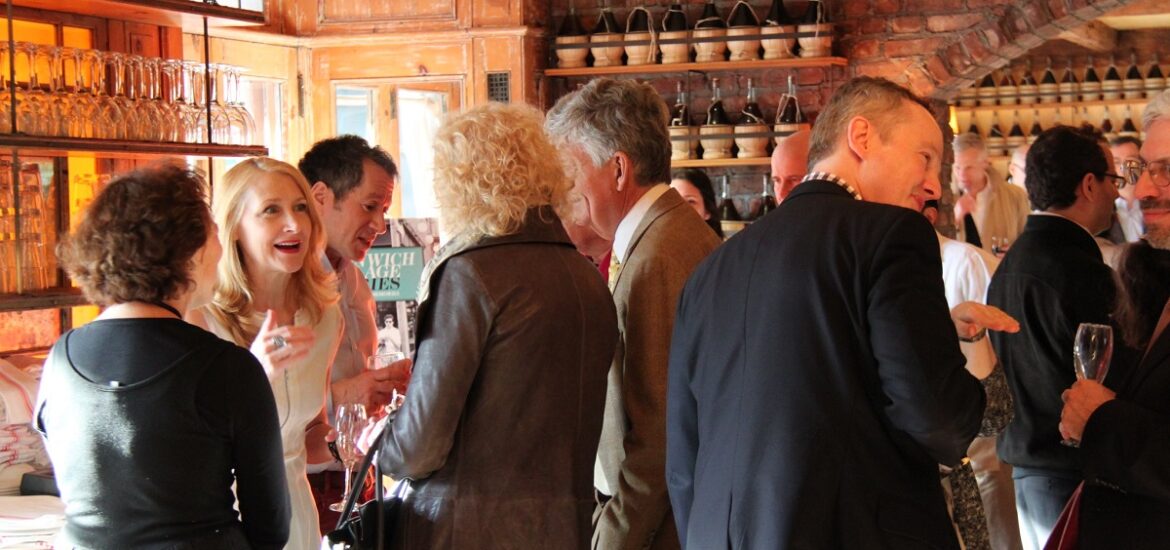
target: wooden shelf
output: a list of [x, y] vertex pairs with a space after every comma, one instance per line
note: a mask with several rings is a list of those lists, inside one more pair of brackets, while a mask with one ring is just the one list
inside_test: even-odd
[[201, 30], [203, 17], [207, 17], [209, 25], [218, 27], [262, 25], [266, 23], [265, 13], [196, 1], [180, 0], [74, 0], [66, 2], [59, 0], [12, 0], [15, 6], [72, 13], [151, 24]]
[[25, 310], [50, 309], [85, 305], [89, 303], [79, 290], [75, 288], [67, 288], [63, 289], [51, 289], [31, 292], [24, 294], [8, 294], [0, 295], [0, 312], [5, 312]]
[[671, 160], [671, 168], [697, 168], [720, 167], [770, 166], [770, 157], [755, 157], [753, 158], [706, 159]]
[[1081, 101], [1074, 103], [1035, 103], [1012, 105], [990, 105], [966, 106], [954, 105], [956, 111], [974, 112], [979, 111], [1002, 111], [1022, 110], [1075, 108], [1105, 106], [1109, 107], [1143, 105], [1149, 102], [1149, 97], [1139, 99], [1102, 100], [1086, 101]]
[[628, 65], [601, 67], [561, 68], [549, 69], [545, 71], [546, 76], [557, 77], [594, 76], [663, 73], [679, 73], [692, 71], [703, 72], [721, 72], [747, 70], [841, 66], [847, 66], [847, 59], [839, 57], [821, 57], [817, 58], [805, 58], [741, 61], [724, 61], [718, 62], [662, 64]]
[[266, 146], [244, 146], [209, 144], [191, 144], [91, 139], [21, 135], [15, 134], [0, 134], [0, 149], [17, 149], [26, 154], [45, 156], [64, 156], [69, 153], [86, 152], [102, 158], [139, 158], [163, 156], [198, 156], [221, 157], [262, 156], [269, 154]]

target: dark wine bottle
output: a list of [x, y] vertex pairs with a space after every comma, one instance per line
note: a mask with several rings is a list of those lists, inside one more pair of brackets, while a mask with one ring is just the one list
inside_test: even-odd
[[747, 81], [747, 94], [744, 106], [738, 124], [744, 125], [757, 124], [764, 124], [764, 118], [757, 101], [757, 90], [753, 85], [753, 81], [750, 77]]
[[1077, 84], [1078, 82], [1077, 78], [1072, 68], [1072, 60], [1071, 58], [1067, 60], [1066, 69], [1061, 79], [1061, 83], [1068, 84]]
[[1021, 126], [1019, 119], [1019, 115], [1018, 111], [1013, 111], [1013, 117], [1012, 126], [1010, 127], [1008, 136], [1011, 137], [1021, 138], [1025, 137], [1024, 133]]
[[726, 28], [726, 23], [720, 16], [713, 0], [709, 0], [704, 6], [702, 13], [695, 26], [696, 29]]
[[812, 25], [829, 22], [827, 10], [820, 0], [809, 1], [805, 12], [799, 23], [801, 24]]
[[1128, 80], [1142, 80], [1143, 78], [1140, 70], [1137, 64], [1137, 57], [1136, 52], [1131, 52], [1130, 59], [1131, 63], [1127, 71], [1125, 79]]
[[1102, 133], [1107, 135], [1112, 134], [1114, 128], [1109, 112], [1108, 106], [1105, 106], [1104, 109], [1103, 119], [1100, 128]]
[[1040, 115], [1038, 110], [1034, 110], [1033, 118], [1031, 127], [1029, 131], [1029, 138], [1036, 138], [1044, 131], [1040, 123]]
[[1135, 138], [1139, 136], [1139, 132], [1135, 124], [1132, 119], [1132, 112], [1130, 106], [1127, 104], [1125, 118], [1122, 124], [1122, 128], [1118, 136], [1136, 137]]
[[967, 128], [966, 133], [976, 134], [977, 135], [981, 135], [980, 129], [973, 119]]
[[1089, 55], [1088, 62], [1086, 68], [1085, 75], [1082, 81], [1086, 83], [1100, 83], [1100, 79], [1095, 69], [1093, 62], [1093, 57]]
[[1051, 58], [1049, 57], [1046, 61], [1046, 68], [1041, 80], [1041, 84], [1057, 84], [1056, 78], [1053, 71]]
[[671, 111], [670, 126], [690, 126], [690, 115], [688, 101], [688, 95], [683, 89], [683, 84], [679, 81], [676, 85], [677, 97], [676, 102]]
[[1033, 71], [1033, 67], [1030, 59], [1026, 62], [1024, 74], [1020, 83], [1021, 85], [1028, 86], [1036, 86], [1037, 82], [1034, 77]]
[[613, 13], [611, 8], [607, 6], [603, 7], [597, 23], [591, 33], [596, 34], [619, 33], [623, 32], [619, 26]]
[[640, 7], [633, 10], [628, 17], [625, 32], [630, 33], [649, 32], [651, 25], [649, 15], [649, 11], [644, 7]]
[[1014, 78], [1011, 73], [1010, 68], [1003, 70], [1003, 75], [999, 83], [999, 88], [1007, 88], [1016, 86], [1016, 82]]
[[760, 26], [759, 20], [751, 6], [746, 3], [737, 3], [733, 8], [728, 20], [728, 27]]
[[721, 192], [721, 201], [718, 209], [721, 220], [728, 221], [742, 221], [742, 217], [739, 213], [731, 196], [729, 178], [727, 175], [723, 175], [721, 182], [722, 191]]
[[676, 2], [671, 4], [663, 20], [663, 26], [662, 30], [665, 32], [684, 31], [688, 30], [689, 26], [687, 20], [686, 15], [680, 4]]
[[706, 125], [725, 125], [730, 124], [730, 120], [726, 113], [724, 108], [720, 89], [718, 85], [719, 78], [712, 78], [712, 101], [707, 111]]
[[989, 74], [985, 76], [978, 86], [981, 88], [995, 88], [996, 84], [992, 74]]
[[1003, 132], [1000, 125], [998, 117], [998, 112], [993, 113], [993, 121], [988, 133], [988, 138], [1003, 138], [1004, 136]]
[[763, 179], [763, 187], [759, 203], [753, 216], [753, 220], [757, 220], [777, 208], [777, 203], [772, 193], [772, 182], [768, 176], [764, 174]]
[[1119, 72], [1116, 66], [1115, 57], [1114, 55], [1111, 59], [1110, 64], [1106, 71], [1105, 79], [1103, 80], [1110, 81], [1120, 81], [1121, 79]]
[[796, 24], [794, 20], [788, 13], [785, 7], [783, 0], [773, 0], [771, 6], [765, 19], [765, 25], [791, 25]]
[[1159, 64], [1159, 60], [1157, 54], [1155, 54], [1153, 59], [1152, 64], [1149, 69], [1146, 76], [1147, 79], [1161, 79], [1165, 77], [1161, 69]]
[[561, 25], [556, 36], [580, 36], [588, 34], [581, 24], [574, 7], [570, 4], [569, 12], [563, 20]]

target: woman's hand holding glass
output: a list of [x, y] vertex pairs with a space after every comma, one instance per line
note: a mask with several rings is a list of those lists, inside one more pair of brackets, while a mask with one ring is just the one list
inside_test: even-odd
[[294, 362], [304, 357], [310, 352], [315, 340], [315, 335], [310, 327], [282, 323], [281, 316], [270, 309], [251, 347], [251, 351], [260, 361], [270, 380]]

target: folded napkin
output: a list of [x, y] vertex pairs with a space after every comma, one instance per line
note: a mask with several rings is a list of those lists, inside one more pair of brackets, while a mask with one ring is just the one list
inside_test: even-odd
[[43, 496], [14, 496], [0, 497], [0, 549], [27, 548], [52, 548], [52, 542], [65, 523], [64, 513], [65, 505], [58, 497]]

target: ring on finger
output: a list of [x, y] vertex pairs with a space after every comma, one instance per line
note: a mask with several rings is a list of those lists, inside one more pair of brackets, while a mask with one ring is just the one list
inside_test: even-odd
[[279, 335], [272, 336], [271, 342], [274, 350], [279, 350], [287, 345], [287, 341], [283, 336]]

